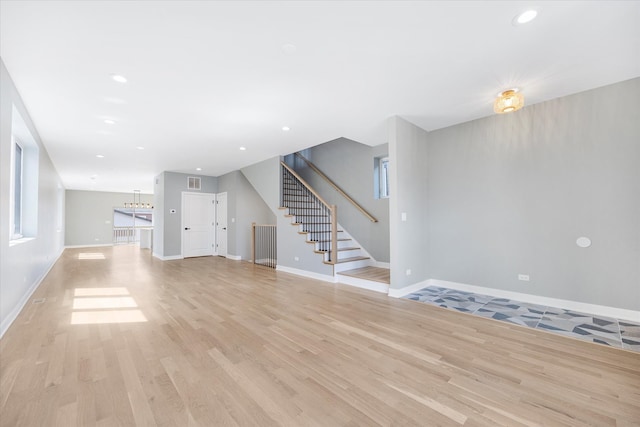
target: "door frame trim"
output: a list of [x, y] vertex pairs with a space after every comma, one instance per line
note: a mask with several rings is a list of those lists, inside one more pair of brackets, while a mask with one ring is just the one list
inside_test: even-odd
[[226, 248], [226, 252], [224, 257], [229, 257], [228, 242], [229, 221], [228, 214], [228, 191], [224, 191], [215, 194], [215, 222], [216, 222], [214, 239], [215, 247], [214, 247], [216, 255], [218, 255], [218, 208], [219, 205], [218, 200], [218, 196], [224, 194], [227, 202], [226, 208], [227, 222], [227, 230], [226, 237], [227, 235]]
[[[185, 208], [185, 195], [202, 195], [211, 196], [213, 199], [213, 211], [214, 223], [217, 218], [217, 195], [214, 193], [208, 193], [188, 191], [182, 191], [181, 194], [180, 227], [180, 239], [181, 253], [180, 257], [184, 258], [184, 240], [185, 214], [184, 216]], [[212, 233], [213, 241], [213, 251], [212, 256], [217, 256], [217, 228], [214, 224]]]

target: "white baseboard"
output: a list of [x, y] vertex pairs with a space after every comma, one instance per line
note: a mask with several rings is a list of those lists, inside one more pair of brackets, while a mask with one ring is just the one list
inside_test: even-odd
[[106, 244], [101, 244], [81, 245], [67, 245], [66, 244], [65, 249], [84, 248], [104, 247], [108, 247], [113, 246], [115, 245], [113, 243], [110, 243]]
[[184, 259], [182, 255], [168, 256], [167, 257], [159, 255], [160, 254], [153, 253], [153, 257], [157, 258], [163, 261], [178, 260]]
[[637, 322], [640, 322], [640, 311], [631, 310], [613, 307], [562, 299], [541, 296], [523, 293], [483, 287], [452, 282], [434, 279], [429, 279], [427, 286], [435, 286], [488, 295], [500, 298], [505, 298], [528, 303], [572, 310], [575, 311]]
[[400, 298], [411, 293], [415, 292], [428, 286], [430, 286], [430, 280], [426, 280], [401, 288], [396, 289], [394, 288], [390, 288], [388, 293], [389, 297]]
[[383, 283], [360, 279], [361, 278], [352, 277], [343, 275], [339, 275], [337, 278], [338, 283], [346, 284], [352, 286], [370, 290], [387, 294], [389, 291], [389, 285]]
[[374, 267], [390, 269], [390, 264], [391, 263], [372, 260], [371, 260], [369, 264]]
[[33, 294], [37, 289], [63, 253], [65, 248], [63, 247], [55, 257], [46, 270], [30, 287], [14, 308], [5, 318], [0, 325], [0, 338], [4, 335], [9, 328], [16, 319]]
[[238, 255], [231, 255], [229, 254], [225, 257], [228, 259], [239, 261], [243, 258], [242, 257]]
[[336, 278], [332, 276], [322, 274], [294, 268], [284, 266], [280, 265], [276, 265], [276, 271], [280, 271], [301, 276], [315, 279], [333, 283], [336, 283]]

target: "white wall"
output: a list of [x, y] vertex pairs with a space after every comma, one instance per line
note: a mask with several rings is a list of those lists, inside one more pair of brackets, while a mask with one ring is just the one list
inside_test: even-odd
[[[0, 149], [0, 334], [4, 334], [36, 288], [62, 252], [64, 245], [64, 188], [33, 123], [3, 63], [0, 61]], [[9, 221], [11, 174], [10, 153], [11, 149], [12, 117], [14, 107], [24, 121], [28, 130], [38, 147], [37, 194], [37, 224], [34, 230], [35, 236], [30, 240], [16, 244], [10, 244]], [[24, 179], [33, 178], [33, 175]]]

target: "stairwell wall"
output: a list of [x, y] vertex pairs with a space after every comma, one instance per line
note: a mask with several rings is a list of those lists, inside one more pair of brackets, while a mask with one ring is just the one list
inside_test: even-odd
[[293, 155], [287, 156], [287, 161], [306, 182], [320, 194], [327, 203], [338, 205], [338, 221], [363, 247], [376, 261], [388, 263], [390, 255], [389, 230], [389, 198], [378, 198], [375, 192], [375, 159], [389, 154], [389, 143], [372, 147], [344, 138], [341, 138], [301, 151], [302, 155], [310, 161], [347, 194], [379, 221], [373, 223], [314, 171], [302, 160]]
[[275, 214], [277, 226], [277, 261], [278, 269], [288, 269], [317, 274], [323, 276], [333, 276], [333, 266], [322, 263], [322, 255], [313, 252], [313, 246], [307, 243], [304, 235], [298, 234], [298, 227], [291, 225], [291, 218], [283, 216], [286, 212], [280, 209], [281, 167], [281, 157], [275, 157], [241, 169], [242, 173], [267, 205]]
[[218, 192], [227, 192], [228, 218], [228, 254], [238, 256], [245, 260], [252, 260], [251, 241], [252, 223], [263, 224], [277, 224], [275, 215], [247, 179], [244, 174], [239, 171], [234, 171], [218, 177]]

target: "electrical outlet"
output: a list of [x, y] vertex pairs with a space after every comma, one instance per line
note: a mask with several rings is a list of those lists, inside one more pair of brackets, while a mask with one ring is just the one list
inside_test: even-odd
[[299, 257], [297, 256], [295, 256], [294, 259], [295, 261], [299, 261]]
[[406, 275], [409, 276], [413, 273], [412, 272], [411, 269], [407, 269], [406, 271]]
[[518, 280], [523, 281], [529, 281], [530, 279], [529, 275], [522, 274], [518, 274]]

